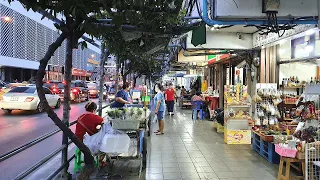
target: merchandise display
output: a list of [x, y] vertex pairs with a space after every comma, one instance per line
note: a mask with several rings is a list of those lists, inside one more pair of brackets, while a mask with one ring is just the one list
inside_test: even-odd
[[251, 144], [251, 132], [250, 128], [253, 124], [251, 113], [251, 102], [249, 102], [247, 91], [247, 86], [241, 85], [226, 85], [224, 91], [225, 100], [224, 123], [224, 137], [225, 143], [230, 144]]

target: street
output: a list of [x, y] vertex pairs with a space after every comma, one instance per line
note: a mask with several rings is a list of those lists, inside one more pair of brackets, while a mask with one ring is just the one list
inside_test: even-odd
[[[26, 143], [40, 136], [57, 129], [57, 128], [52, 121], [47, 115], [46, 113], [37, 114], [29, 112], [21, 111], [13, 111], [11, 115], [5, 115], [1, 110], [0, 119], [0, 154], [2, 155], [13, 149]], [[2, 180], [10, 180], [15, 178], [19, 174], [29, 168], [37, 162], [61, 146], [62, 134], [63, 133], [59, 133], [30, 148], [0, 163], [0, 167], [1, 171], [0, 178]], [[70, 122], [75, 120], [85, 111], [84, 108], [86, 102], [75, 104], [76, 103], [71, 104]], [[59, 117], [62, 118], [63, 110], [63, 106], [59, 109], [55, 110]], [[75, 128], [75, 124], [71, 129], [74, 130]]]

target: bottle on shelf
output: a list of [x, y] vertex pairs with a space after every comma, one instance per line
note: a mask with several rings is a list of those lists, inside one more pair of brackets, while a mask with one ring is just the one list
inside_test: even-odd
[[313, 81], [313, 77], [311, 77], [310, 85], [311, 84], [315, 83]]

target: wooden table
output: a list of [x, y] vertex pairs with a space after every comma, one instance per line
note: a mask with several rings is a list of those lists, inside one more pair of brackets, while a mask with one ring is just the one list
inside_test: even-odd
[[[292, 158], [286, 157], [281, 156], [280, 161], [278, 175], [278, 180], [285, 180], [300, 179], [304, 180], [305, 172], [305, 160], [303, 159]], [[303, 176], [291, 176], [290, 178], [291, 167], [295, 169], [299, 172], [302, 172]], [[284, 164], [285, 162], [285, 175], [283, 175], [283, 170]], [[291, 163], [299, 163], [300, 166], [298, 167]]]

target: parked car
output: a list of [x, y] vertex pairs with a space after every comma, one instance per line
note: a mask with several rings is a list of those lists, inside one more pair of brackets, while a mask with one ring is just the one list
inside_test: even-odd
[[[13, 109], [14, 110], [36, 110], [37, 112], [41, 112], [43, 111], [43, 107], [39, 104], [40, 100], [38, 96], [37, 91], [35, 86], [19, 86], [12, 89], [1, 97], [0, 102], [0, 108], [6, 113], [11, 113]], [[60, 108], [61, 102], [60, 98], [59, 96], [54, 94], [51, 90], [45, 87], [44, 86], [45, 95], [49, 104], [51, 107]]]
[[87, 83], [87, 85], [89, 92], [90, 97], [93, 97], [98, 98], [99, 96], [99, 91], [96, 83], [90, 82], [91, 83]]

